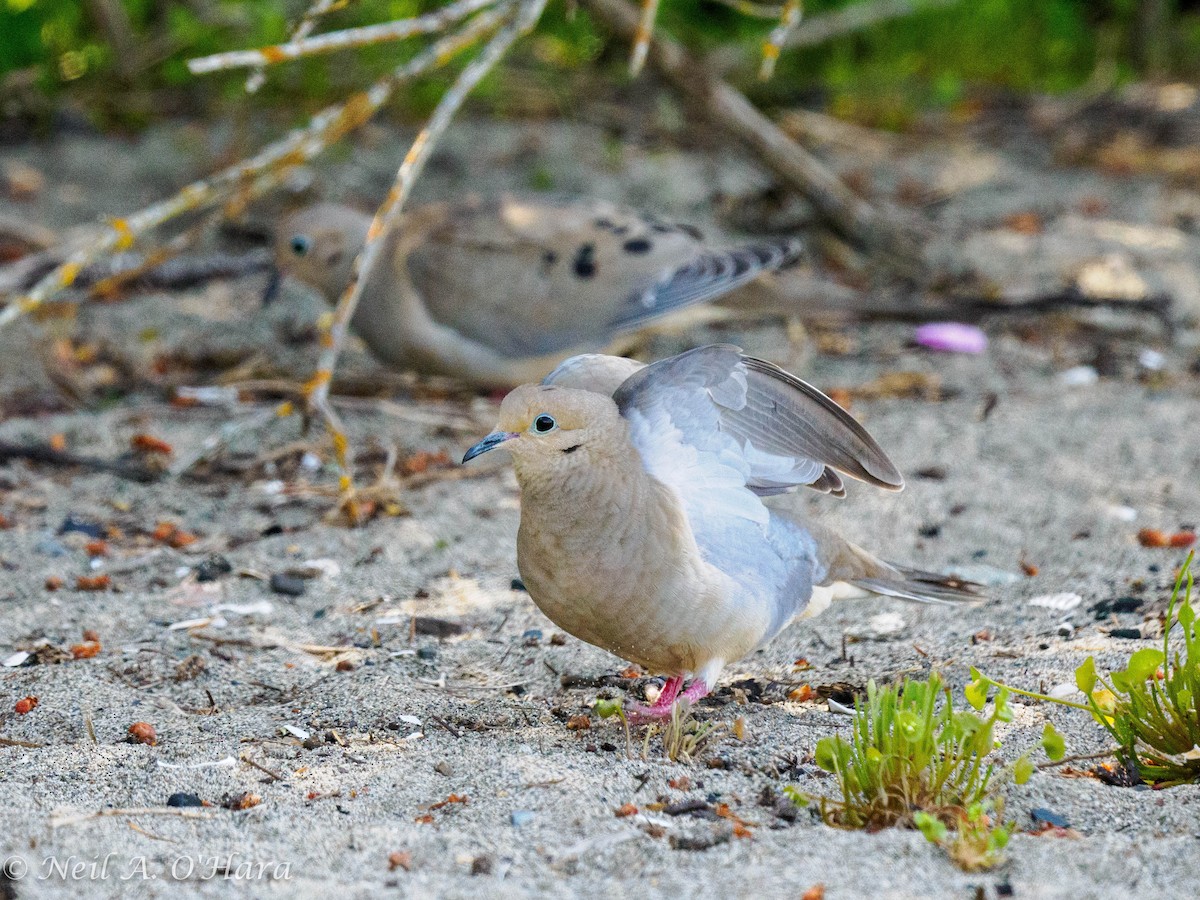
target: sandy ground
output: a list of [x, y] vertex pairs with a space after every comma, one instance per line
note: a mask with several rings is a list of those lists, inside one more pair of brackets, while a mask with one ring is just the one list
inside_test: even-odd
[[[623, 730], [607, 721], [572, 729], [597, 695], [638, 697], [645, 681], [613, 678], [625, 664], [556, 631], [513, 583], [519, 495], [503, 460], [482, 460], [478, 477], [439, 479], [403, 492], [407, 516], [380, 516], [358, 531], [324, 524], [332, 471], [297, 468], [294, 457], [246, 472], [143, 485], [109, 476], [11, 462], [0, 474], [0, 657], [36, 650], [38, 664], [0, 669], [0, 860], [23, 878], [0, 884], [0, 896], [227, 894], [374, 896], [387, 887], [409, 896], [796, 896], [822, 882], [828, 897], [1194, 898], [1199, 891], [1200, 787], [1160, 792], [1114, 787], [1049, 768], [1007, 794], [1006, 814], [1020, 829], [1001, 869], [965, 875], [914, 832], [845, 833], [777, 799], [788, 784], [819, 795], [833, 788], [810, 760], [816, 740], [847, 725], [822, 702], [791, 702], [790, 690], [941, 671], [959, 691], [971, 665], [1028, 689], [1060, 685], [1089, 653], [1111, 668], [1147, 642], [1108, 635], [1158, 616], [1183, 551], [1140, 548], [1134, 536], [1143, 526], [1173, 531], [1200, 523], [1200, 394], [1194, 338], [1185, 329], [1172, 344], [1155, 326], [1102, 327], [1079, 318], [989, 319], [990, 350], [980, 357], [941, 356], [911, 348], [909, 326], [885, 323], [819, 329], [802, 340], [778, 322], [700, 327], [648, 341], [650, 356], [715, 339], [734, 341], [795, 369], [821, 387], [856, 389], [890, 373], [915, 373], [938, 399], [856, 394], [852, 407], [911, 480], [899, 496], [857, 487], [845, 501], [807, 495], [789, 499], [884, 557], [987, 581], [989, 601], [954, 612], [891, 601], [846, 601], [731, 667], [698, 716], [727, 730], [689, 763], [667, 762], [656, 739], [628, 755]], [[316, 312], [298, 297], [264, 314], [255, 304], [261, 277], [83, 311], [70, 329], [112, 341], [135, 360], [207, 345], [261, 347], [279, 369], [302, 378], [314, 345], [280, 342], [280, 323]], [[116, 458], [138, 432], [165, 438], [184, 457], [225, 421], [250, 421], [254, 409], [174, 408], [148, 388], [84, 411], [39, 411], [54, 393], [31, 349], [47, 339], [24, 325], [0, 335], [0, 384], [9, 412], [0, 439], [27, 440], [63, 433], [72, 450]], [[460, 453], [494, 424], [494, 400], [414, 402], [400, 395], [394, 408], [360, 402], [344, 411], [356, 447]], [[1019, 703], [998, 756], [1008, 760], [1037, 743], [1047, 717], [1066, 735], [1071, 754], [1108, 746], [1100, 727], [1071, 711]], [[638, 152], [629, 170], [725, 171], [727, 180], [762, 178], [737, 161]], [[240, 460], [299, 438], [297, 421], [244, 430], [232, 448]], [[1103, 349], [1113, 363], [1100, 383], [1069, 388], [1059, 374]], [[1153, 226], [1159, 186], [1147, 180], [1120, 192], [1140, 226]], [[62, 533], [68, 516], [108, 534], [108, 556], [89, 562], [84, 533]], [[95, 658], [59, 661], [44, 646], [69, 648], [93, 630], [103, 647]], [[1047, 808], [1070, 822], [1072, 836], [1035, 835], [1031, 809]], [[29, 216], [61, 227], [71, 211], [50, 193]], [[175, 523], [198, 540], [174, 550], [152, 536], [159, 522]], [[857, 640], [883, 612], [900, 616], [904, 628], [880, 640]], [[273, 592], [266, 578], [305, 569], [301, 596]], [[1027, 601], [1063, 591], [1083, 600], [1067, 615]], [[1136, 610], [1104, 617], [1090, 607], [1123, 596], [1142, 601]], [[194, 794], [213, 806], [158, 813], [174, 793]], [[126, 741], [127, 727], [141, 720], [155, 726], [156, 747]], [[723, 802], [750, 827], [738, 838], [710, 810]], [[196, 568], [217, 553], [233, 571], [200, 583]], [[77, 591], [77, 577], [109, 573], [105, 591]], [[1163, 353], [1162, 370], [1147, 373], [1135, 360], [1144, 349]], [[89, 172], [84, 151], [62, 147], [50, 152]], [[696, 196], [666, 200], [658, 199], [682, 215], [698, 208]], [[260, 801], [241, 812], [220, 805], [248, 791]], [[570, 154], [547, 152], [536, 164], [566, 170]], [[1104, 191], [1097, 175], [1066, 173], [1064, 179]], [[346, 372], [374, 372], [361, 352], [351, 353]], [[698, 814], [668, 815], [683, 800], [705, 801]], [[28, 695], [40, 703], [21, 716], [13, 705]], [[115, 171], [112, 190], [138, 173]]]

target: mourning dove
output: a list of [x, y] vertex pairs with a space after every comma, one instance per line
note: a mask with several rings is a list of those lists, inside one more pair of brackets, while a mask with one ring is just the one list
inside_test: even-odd
[[[718, 297], [795, 258], [801, 246], [793, 239], [766, 239], [727, 251], [709, 250], [692, 228], [665, 224], [602, 201], [504, 198], [424, 205], [405, 214], [380, 254], [375, 271], [365, 273], [363, 292], [351, 324], [378, 359], [397, 368], [455, 377], [485, 387], [507, 387], [541, 378], [565, 357], [586, 350], [612, 349], [614, 338], [676, 311]], [[370, 216], [342, 205], [318, 204], [290, 217], [279, 231], [275, 251], [278, 268], [317, 289], [332, 304], [344, 291], [371, 222]]]
[[836, 598], [858, 591], [934, 603], [977, 599], [971, 584], [884, 562], [826, 528], [762, 501], [802, 485], [843, 496], [845, 476], [895, 492], [904, 486], [900, 473], [861, 425], [817, 389], [781, 369], [728, 345], [711, 345], [648, 365], [599, 354], [566, 360], [543, 383], [518, 386], [502, 401], [498, 428], [464, 454], [464, 463], [497, 446], [510, 450], [522, 496], [517, 565], [532, 599], [555, 624], [581, 639], [670, 678], [654, 706], [634, 710], [642, 719], [668, 716], [677, 696], [694, 701], [710, 692], [723, 666], [762, 646], [795, 618], [816, 616]]

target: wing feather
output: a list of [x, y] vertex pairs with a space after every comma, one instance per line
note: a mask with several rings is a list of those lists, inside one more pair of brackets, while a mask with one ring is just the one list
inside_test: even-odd
[[848, 413], [815, 388], [770, 363], [747, 356], [731, 345], [710, 345], [650, 365], [632, 374], [615, 392], [614, 399], [631, 426], [631, 434], [651, 474], [702, 502], [700, 484], [727, 493], [710, 501], [757, 520], [762, 503], [756, 498], [782, 493], [804, 484], [839, 497], [846, 494], [841, 474], [894, 491], [903, 487], [903, 478], [877, 443]]

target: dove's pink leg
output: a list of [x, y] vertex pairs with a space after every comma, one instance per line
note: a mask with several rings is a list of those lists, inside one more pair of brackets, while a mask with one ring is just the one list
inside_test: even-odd
[[685, 700], [690, 704], [694, 705], [701, 699], [710, 693], [711, 689], [707, 682], [704, 678], [698, 678], [680, 694], [679, 699]]
[[638, 704], [631, 705], [628, 716], [629, 720], [637, 725], [653, 721], [660, 721], [669, 717], [675, 701], [683, 684], [683, 676], [672, 676], [664, 685], [656, 701], [651, 706], [645, 706]]

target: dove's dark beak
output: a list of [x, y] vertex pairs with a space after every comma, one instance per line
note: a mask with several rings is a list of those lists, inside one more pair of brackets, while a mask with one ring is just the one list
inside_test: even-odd
[[468, 450], [465, 454], [462, 461], [464, 464], [488, 451], [494, 449], [509, 440], [519, 437], [519, 433], [496, 431], [488, 435]]
[[270, 271], [269, 278], [264, 290], [261, 300], [262, 306], [268, 306], [275, 300], [278, 295], [282, 279], [282, 274], [278, 268], [273, 267]]

